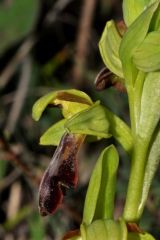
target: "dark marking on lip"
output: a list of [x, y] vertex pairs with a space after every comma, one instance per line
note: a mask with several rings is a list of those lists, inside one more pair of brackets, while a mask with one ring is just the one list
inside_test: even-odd
[[57, 95], [57, 99], [66, 101], [80, 103], [90, 105], [92, 104], [84, 98], [79, 96], [77, 96], [73, 94], [65, 92], [59, 92]]
[[83, 143], [84, 137], [83, 135], [72, 134], [66, 133], [62, 138], [62, 139], [54, 154], [52, 159], [46, 171], [45, 172], [40, 184], [39, 191], [39, 209], [42, 216], [53, 214], [58, 207], [62, 203], [66, 190], [69, 188], [75, 188], [77, 184], [78, 179], [77, 164], [77, 155], [79, 151], [81, 144]]

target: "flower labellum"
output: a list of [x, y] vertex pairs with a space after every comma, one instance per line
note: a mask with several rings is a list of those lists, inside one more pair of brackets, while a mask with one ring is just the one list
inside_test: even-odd
[[65, 133], [62, 138], [60, 143], [56, 150], [50, 163], [46, 171], [45, 172], [40, 184], [39, 193], [39, 205], [40, 215], [44, 216], [53, 214], [58, 207], [62, 202], [66, 189], [71, 187], [75, 188], [77, 184], [78, 177], [77, 168], [77, 155], [85, 137], [84, 135], [77, 134], [73, 134]]

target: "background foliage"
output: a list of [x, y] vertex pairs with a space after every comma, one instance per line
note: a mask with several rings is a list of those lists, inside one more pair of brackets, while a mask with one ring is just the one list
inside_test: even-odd
[[[76, 88], [84, 91], [90, 95], [95, 102], [99, 98], [102, 103], [110, 108], [129, 123], [127, 97], [125, 93], [121, 93], [112, 88], [99, 92], [95, 90], [94, 82], [96, 75], [103, 66], [98, 49], [98, 43], [106, 21], [112, 18], [118, 21], [122, 19], [121, 1], [117, 0], [84, 1], [76, 0], [41, 0], [37, 1], [25, 0], [0, 0], [0, 34], [1, 38], [0, 51], [0, 92], [1, 96], [0, 107], [0, 220], [0, 239], [31, 239], [35, 240], [48, 239], [60, 239], [66, 231], [78, 228], [81, 221], [84, 199], [91, 171], [102, 149], [109, 143], [113, 143], [113, 139], [105, 140], [94, 143], [87, 143], [82, 150], [79, 159], [79, 183], [76, 191], [70, 191], [65, 198], [63, 206], [51, 217], [41, 218], [38, 211], [38, 183], [54, 152], [54, 147], [40, 147], [39, 138], [46, 129], [60, 118], [60, 111], [48, 109], [41, 120], [37, 123], [32, 120], [31, 115], [32, 106], [36, 99], [53, 89]], [[158, 173], [152, 186], [146, 209], [142, 219], [141, 226], [158, 238], [160, 238], [160, 194], [159, 187], [160, 177]], [[117, 207], [114, 215], [119, 216], [123, 206], [129, 171], [129, 160], [118, 145], [120, 160], [119, 178], [117, 194]]]

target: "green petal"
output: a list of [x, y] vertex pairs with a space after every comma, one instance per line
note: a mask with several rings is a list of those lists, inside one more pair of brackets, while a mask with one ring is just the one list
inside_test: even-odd
[[95, 219], [113, 218], [114, 200], [115, 192], [116, 178], [117, 170], [119, 161], [118, 154], [114, 146], [112, 145], [108, 147], [101, 153], [101, 154], [92, 173], [92, 175], [89, 184], [85, 201], [85, 203], [83, 215], [83, 223], [87, 224], [88, 225]]
[[69, 118], [70, 117], [74, 114], [78, 112], [87, 108], [88, 108], [88, 106], [92, 105], [92, 101], [88, 95], [81, 91], [73, 89], [69, 90], [67, 90], [53, 91], [42, 97], [38, 100], [35, 103], [32, 110], [32, 116], [34, 120], [38, 121], [40, 118], [45, 109], [49, 104], [58, 105], [62, 105], [62, 111], [65, 118]]
[[119, 33], [118, 32], [114, 22], [112, 21], [108, 21], [110, 22], [107, 22], [104, 30], [99, 43], [99, 47], [102, 58], [107, 68], [112, 72], [121, 78], [123, 78], [123, 73], [122, 68], [121, 61], [119, 57], [119, 47], [121, 42], [121, 38]]
[[43, 145], [51, 145], [58, 146], [62, 137], [66, 131], [65, 127], [64, 126], [66, 122], [66, 119], [62, 119], [64, 120], [61, 120], [52, 126], [41, 136], [40, 140], [40, 144]]
[[33, 106], [32, 111], [32, 116], [35, 121], [38, 121], [40, 118], [43, 112], [48, 105], [52, 100], [56, 98], [57, 95], [57, 91], [53, 91], [51, 92], [37, 100]]
[[148, 34], [146, 38], [144, 40], [136, 50], [133, 55], [133, 61], [138, 69], [145, 72], [157, 71], [160, 70], [160, 32], [156, 31]]

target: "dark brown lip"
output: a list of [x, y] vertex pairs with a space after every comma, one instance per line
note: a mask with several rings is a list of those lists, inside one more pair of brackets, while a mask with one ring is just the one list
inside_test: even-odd
[[84, 137], [83, 135], [79, 135], [66, 133], [62, 138], [60, 143], [56, 150], [50, 163], [46, 171], [45, 172], [40, 184], [39, 191], [39, 210], [41, 215], [44, 216], [48, 215], [53, 214], [56, 210], [61, 204], [63, 200], [63, 197], [68, 188], [75, 188], [77, 184], [78, 179], [77, 164], [77, 156], [82, 143], [83, 143]]

